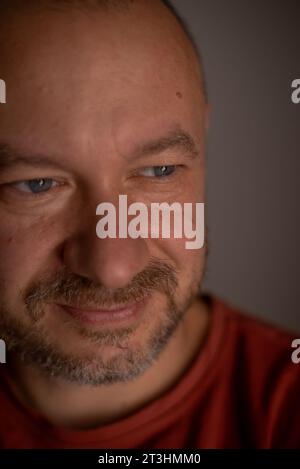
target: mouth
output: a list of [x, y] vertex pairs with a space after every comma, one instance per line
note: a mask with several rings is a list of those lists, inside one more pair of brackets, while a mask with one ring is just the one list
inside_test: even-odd
[[84, 323], [95, 324], [104, 324], [118, 322], [132, 322], [140, 316], [147, 302], [148, 298], [143, 299], [129, 304], [102, 308], [96, 307], [90, 307], [81, 306], [81, 307], [63, 304], [57, 304], [62, 310], [70, 316]]

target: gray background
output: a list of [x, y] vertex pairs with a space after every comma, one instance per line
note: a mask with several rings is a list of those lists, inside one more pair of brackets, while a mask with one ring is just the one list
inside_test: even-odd
[[300, 154], [299, 150], [300, 104], [296, 105], [291, 102], [291, 83], [294, 78], [300, 78], [299, 1], [235, 0], [171, 0], [173, 4], [189, 25], [203, 56], [212, 111], [207, 156], [207, 204], [210, 252], [205, 287], [210, 291], [245, 311], [292, 330], [300, 331], [300, 310], [298, 296], [300, 273], [299, 243], [300, 239], [299, 205], [300, 199]]

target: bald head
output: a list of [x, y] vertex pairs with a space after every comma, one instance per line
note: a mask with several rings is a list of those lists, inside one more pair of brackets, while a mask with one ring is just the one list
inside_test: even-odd
[[[104, 116], [107, 124], [107, 116], [111, 115], [111, 125], [119, 126], [124, 118], [118, 115], [130, 113], [136, 119], [139, 114], [145, 121], [158, 120], [158, 115], [166, 121], [171, 117], [193, 118], [195, 123], [202, 125], [206, 102], [203, 90], [203, 73], [192, 43], [174, 14], [159, 0], [120, 0], [116, 1], [76, 0], [63, 1], [47, 0], [11, 0], [2, 4], [2, 26], [0, 32], [0, 64], [2, 77], [7, 83], [8, 104], [5, 109], [10, 116], [14, 116], [14, 126], [19, 116], [19, 125], [24, 133], [27, 120], [22, 111], [36, 103], [36, 118], [47, 115], [46, 125], [51, 129], [59, 113], [63, 124], [77, 125], [76, 119], [80, 120], [81, 130], [83, 116], [87, 112], [94, 121], [97, 113]], [[73, 109], [67, 116], [65, 111]], [[10, 122], [6, 116], [5, 124]]]
[[167, 0], [2, 0], [0, 4], [0, 22], [9, 21], [9, 17], [11, 18], [18, 13], [28, 13], [34, 11], [42, 13], [47, 10], [61, 12], [67, 12], [75, 9], [76, 10], [88, 12], [94, 12], [98, 9], [108, 13], [128, 13], [133, 4], [140, 3], [148, 3], [152, 8], [157, 9], [155, 3], [160, 5], [162, 9], [159, 14], [165, 16], [165, 20], [176, 22], [186, 40], [185, 47], [190, 48], [192, 52], [193, 59], [197, 65], [200, 82], [201, 90], [206, 100], [207, 94], [204, 70], [200, 52], [189, 29], [172, 4]]

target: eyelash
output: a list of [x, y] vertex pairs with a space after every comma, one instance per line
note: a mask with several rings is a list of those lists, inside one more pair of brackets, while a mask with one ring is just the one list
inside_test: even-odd
[[147, 178], [145, 179], [160, 180], [166, 180], [171, 178], [175, 176], [176, 174], [182, 167], [181, 165], [154, 165], [156, 166], [152, 166], [144, 167], [138, 171], [138, 175], [141, 175], [141, 171], [152, 170], [156, 171], [154, 170], [161, 168], [166, 168], [168, 169], [173, 168], [173, 171], [169, 174], [158, 176], [157, 175], [151, 176], [147, 176], [143, 175], [141, 176]]
[[[51, 178], [36, 178], [32, 179], [13, 182], [6, 185], [9, 189], [10, 188], [14, 189], [26, 197], [40, 197], [46, 195], [51, 191], [62, 185], [62, 183]], [[40, 181], [49, 182], [51, 182], [52, 183], [50, 188], [48, 190], [37, 192], [31, 192], [29, 186], [28, 189], [30, 190], [22, 190], [17, 187], [17, 186], [24, 185], [28, 185], [31, 183], [35, 183]]]
[[[63, 184], [51, 178], [35, 178], [33, 179], [23, 180], [7, 184], [6, 186], [14, 189], [20, 192], [23, 196], [28, 197], [40, 197], [46, 195], [57, 187]], [[142, 171], [151, 170], [156, 170], [160, 168], [166, 168], [168, 169], [173, 168], [173, 171], [169, 174], [158, 176], [157, 175], [151, 176], [141, 176], [147, 179], [154, 180], [168, 180], [177, 175], [178, 170], [183, 167], [180, 165], [156, 165], [152, 166], [143, 167], [140, 171], [139, 169], [138, 176]], [[39, 182], [40, 181], [48, 182], [50, 181], [54, 184], [54, 188], [53, 186], [46, 191], [34, 192], [23, 190], [18, 189], [17, 187], [23, 184], [28, 185], [31, 183]]]

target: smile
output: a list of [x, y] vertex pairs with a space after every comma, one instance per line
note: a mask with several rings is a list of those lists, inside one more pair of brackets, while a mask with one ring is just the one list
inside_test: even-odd
[[117, 321], [130, 321], [136, 318], [140, 315], [146, 304], [147, 300], [144, 298], [143, 300], [132, 303], [129, 304], [111, 308], [100, 308], [80, 307], [80, 308], [62, 304], [57, 305], [66, 312], [70, 316], [82, 322], [93, 324], [104, 323]]

